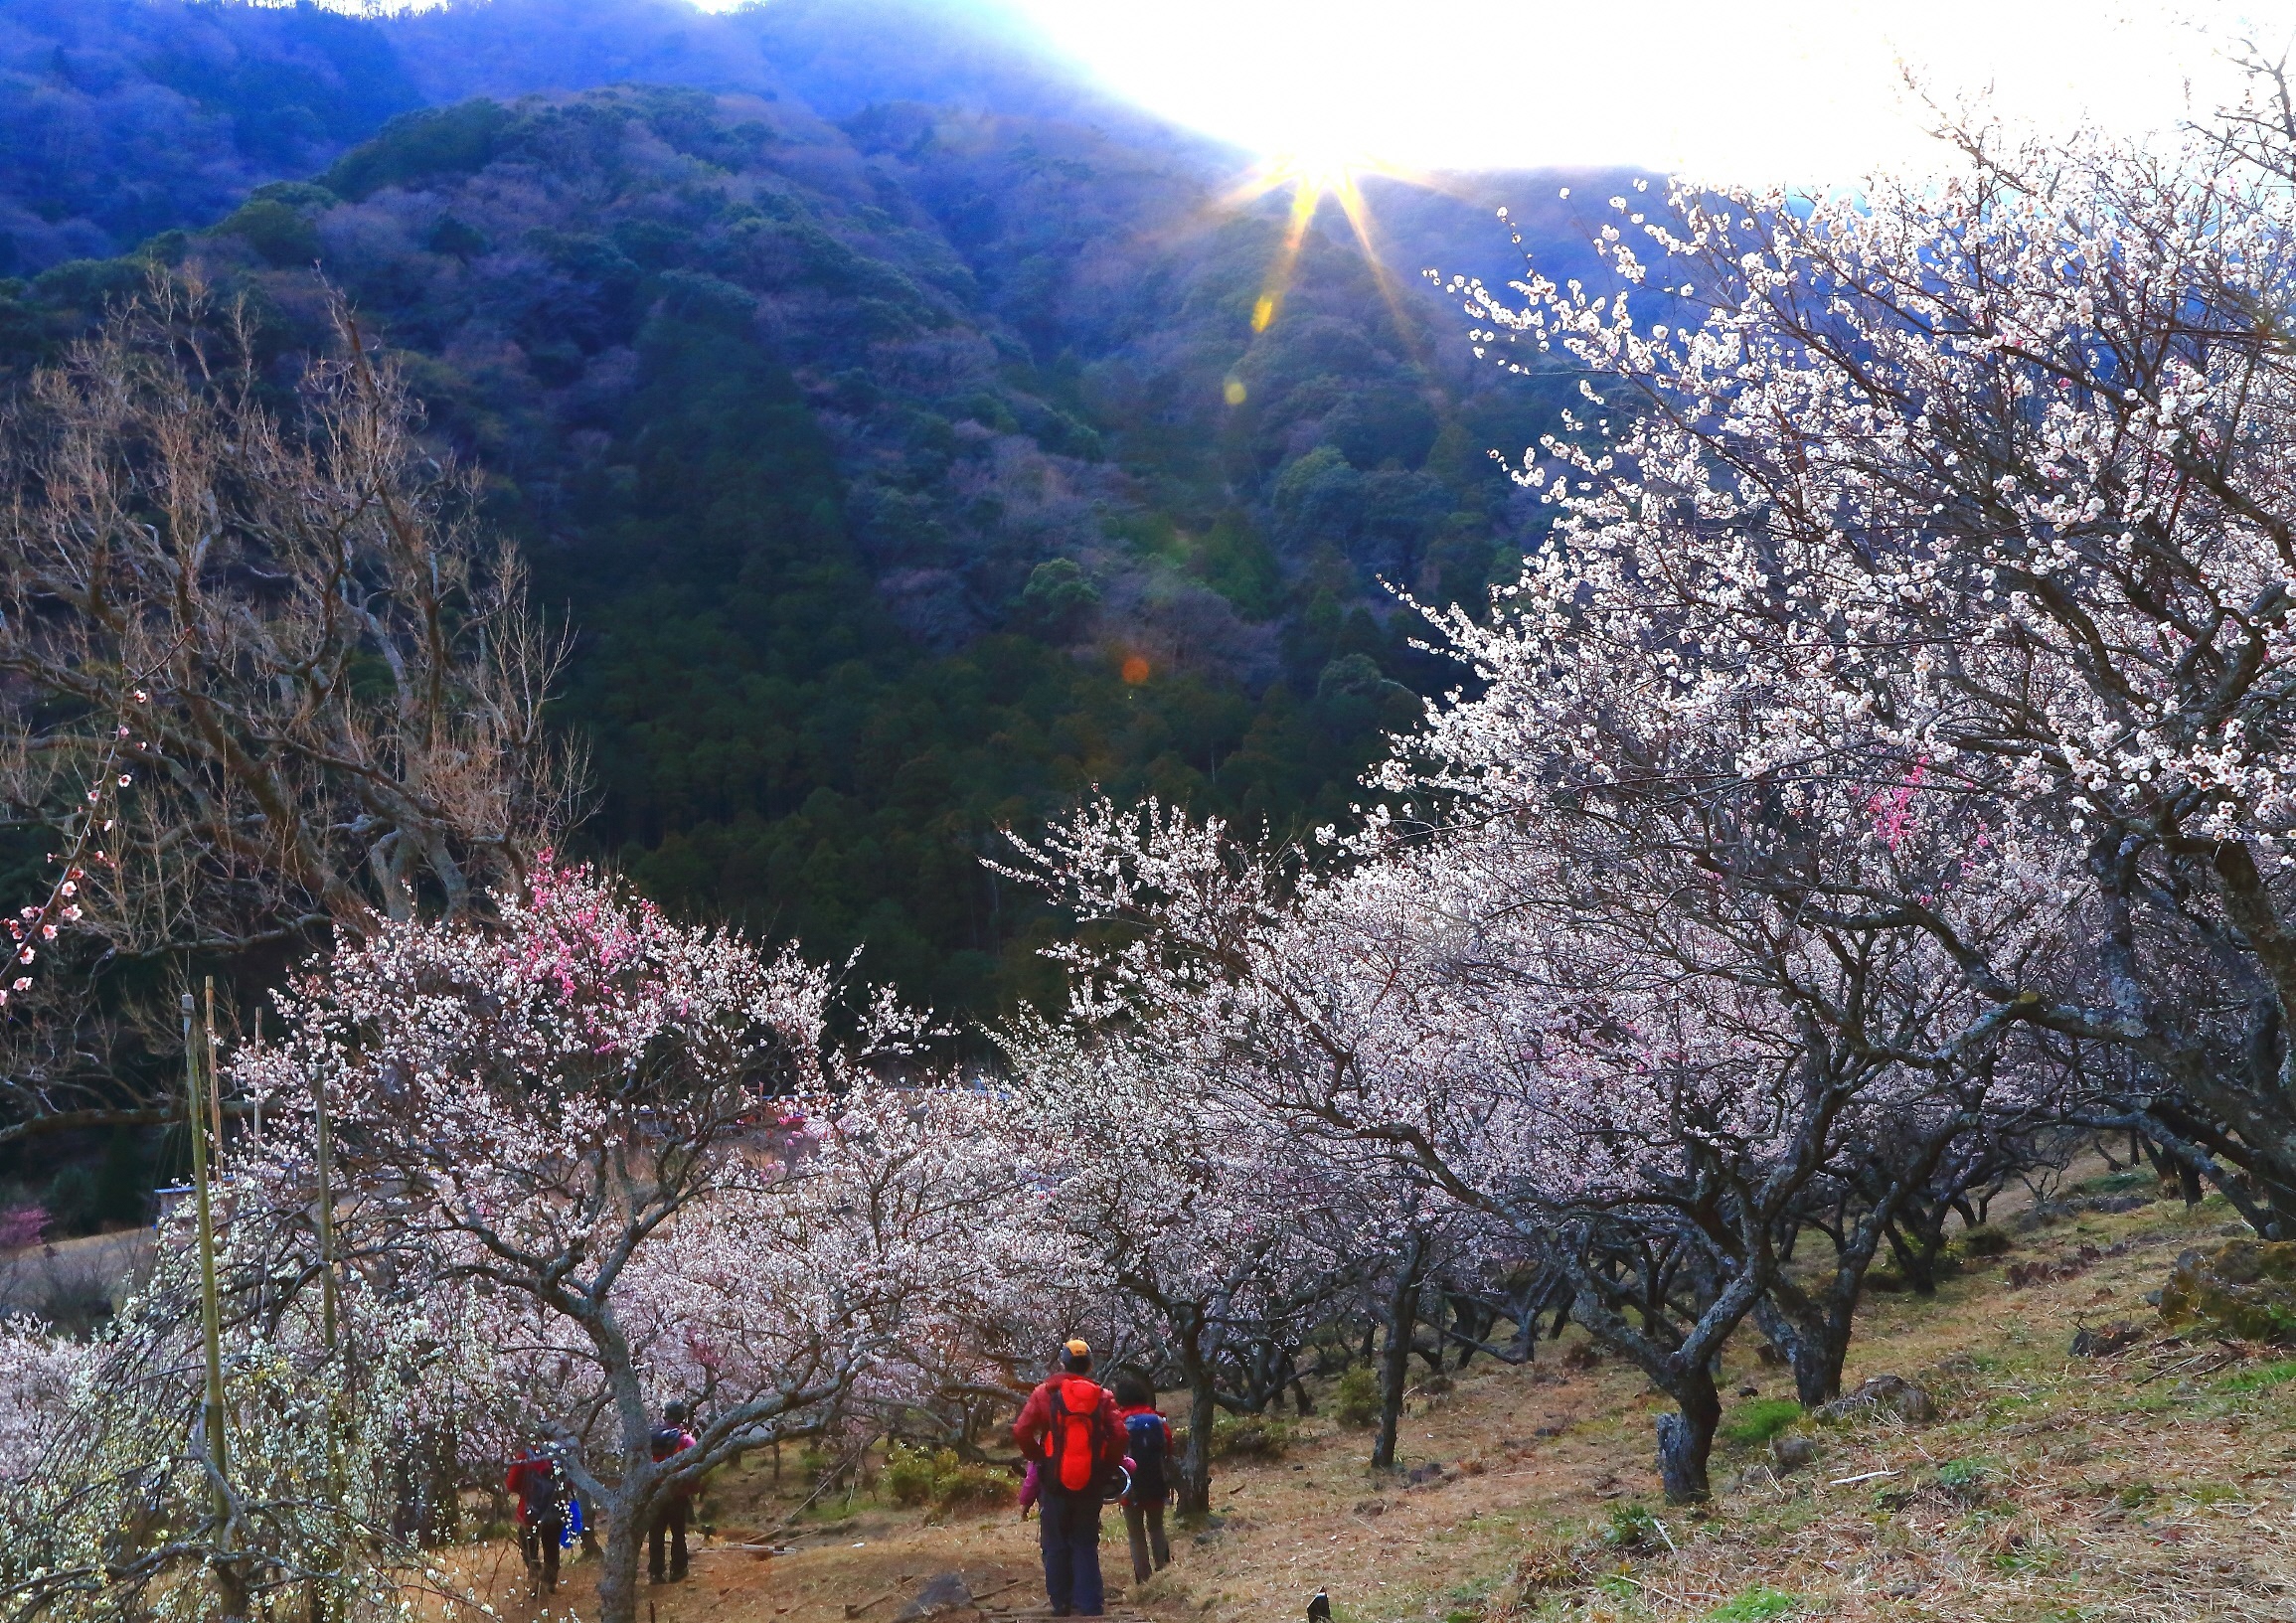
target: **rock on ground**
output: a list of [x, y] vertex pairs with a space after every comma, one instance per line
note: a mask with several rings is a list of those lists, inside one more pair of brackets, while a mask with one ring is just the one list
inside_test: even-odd
[[1779, 1473], [1787, 1473], [1804, 1468], [1816, 1462], [1819, 1452], [1816, 1440], [1805, 1435], [1782, 1433], [1772, 1438], [1771, 1453], [1775, 1468]]
[[1937, 1417], [1936, 1401], [1927, 1390], [1915, 1383], [1895, 1375], [1883, 1375], [1868, 1380], [1857, 1390], [1826, 1405], [1818, 1412], [1826, 1419], [1841, 1419], [1864, 1411], [1881, 1410], [1894, 1414], [1908, 1424], [1921, 1425], [1932, 1423]]

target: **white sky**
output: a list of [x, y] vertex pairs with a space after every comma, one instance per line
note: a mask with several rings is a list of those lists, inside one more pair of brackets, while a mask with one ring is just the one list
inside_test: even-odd
[[1722, 179], [1813, 184], [1853, 179], [1872, 167], [1936, 162], [1897, 70], [1901, 60], [1946, 94], [1991, 88], [1999, 110], [2054, 129], [2091, 115], [2127, 132], [2169, 128], [2193, 103], [2215, 104], [2229, 80], [2220, 48], [2247, 33], [2281, 52], [2296, 35], [2296, 0], [1483, 0], [1475, 6], [1438, 6], [1427, 0], [1007, 0], [1115, 90], [1157, 112], [1262, 152], [1298, 152], [1440, 168], [1630, 163]]

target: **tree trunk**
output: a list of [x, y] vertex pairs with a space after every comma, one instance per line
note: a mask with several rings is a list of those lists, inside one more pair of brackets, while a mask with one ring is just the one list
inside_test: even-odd
[[1913, 1294], [1922, 1297], [1933, 1296], [1936, 1289], [1935, 1248], [1926, 1243], [1926, 1233], [1919, 1231], [1908, 1237], [1898, 1222], [1892, 1221], [1887, 1228], [1887, 1240], [1898, 1269]]
[[1858, 1282], [1865, 1278], [1865, 1267], [1856, 1267], [1847, 1280], [1838, 1273], [1834, 1289], [1817, 1296], [1771, 1286], [1770, 1294], [1754, 1304], [1754, 1320], [1773, 1347], [1786, 1355], [1786, 1369], [1793, 1371], [1793, 1394], [1807, 1410], [1842, 1396], [1842, 1368], [1851, 1354], [1851, 1311], [1858, 1302]]
[[1415, 1241], [1405, 1254], [1389, 1307], [1386, 1344], [1381, 1369], [1381, 1408], [1372, 1466], [1379, 1470], [1394, 1469], [1396, 1442], [1416, 1325], [1420, 1285], [1417, 1277], [1418, 1247]]
[[1455, 1368], [1463, 1371], [1472, 1358], [1488, 1340], [1499, 1316], [1486, 1304], [1467, 1297], [1454, 1295], [1450, 1298], [1454, 1328], [1460, 1339]]
[[1298, 1413], [1302, 1418], [1311, 1415], [1314, 1411], [1311, 1399], [1302, 1380], [1296, 1356], [1287, 1350], [1278, 1356], [1275, 1378], [1275, 1387], [1271, 1403], [1279, 1413], [1285, 1389], [1290, 1391], [1296, 1403]]
[[596, 1589], [600, 1623], [636, 1623], [638, 1573], [647, 1530], [646, 1519], [638, 1514], [634, 1505], [624, 1502], [606, 1507], [606, 1526], [600, 1542], [601, 1562]]
[[1813, 1411], [1831, 1400], [1840, 1390], [1840, 1362], [1813, 1355], [1808, 1342], [1796, 1340], [1789, 1350], [1789, 1368], [1794, 1380], [1797, 1400], [1805, 1410]]
[[1815, 1410], [1839, 1396], [1849, 1338], [1847, 1325], [1837, 1333], [1829, 1322], [1826, 1334], [1796, 1336], [1789, 1348], [1789, 1364], [1795, 1380], [1797, 1398], [1805, 1410]]
[[1710, 1498], [1709, 1463], [1722, 1408], [1712, 1379], [1702, 1370], [1686, 1377], [1674, 1393], [1679, 1412], [1660, 1416], [1656, 1424], [1659, 1467], [1667, 1503], [1678, 1505], [1701, 1503]]
[[[1723, 1343], [1759, 1302], [1765, 1280], [1751, 1269], [1742, 1271], [1710, 1297], [1702, 1290], [1698, 1320], [1679, 1329], [1648, 1303], [1667, 1298], [1661, 1293], [1673, 1259], [1646, 1250], [1632, 1262], [1635, 1278], [1614, 1280], [1581, 1259], [1570, 1259], [1579, 1320], [1597, 1340], [1633, 1361], [1677, 1406], [1678, 1413], [1662, 1416], [1656, 1424], [1658, 1463], [1667, 1500], [1674, 1505], [1696, 1503], [1710, 1498], [1709, 1461], [1722, 1410], [1714, 1373]], [[1638, 1308], [1663, 1338], [1634, 1328], [1621, 1311]], [[1694, 1269], [1713, 1265], [1694, 1255], [1684, 1260]]]
[[1263, 1341], [1253, 1349], [1250, 1357], [1242, 1362], [1248, 1384], [1243, 1392], [1245, 1412], [1259, 1414], [1280, 1401], [1284, 1384], [1281, 1354], [1272, 1342]]
[[210, 1560], [217, 1588], [220, 1613], [226, 1623], [235, 1623], [249, 1616], [248, 1558], [244, 1556], [218, 1555]]
[[1189, 1437], [1176, 1490], [1178, 1512], [1183, 1515], [1201, 1516], [1210, 1513], [1211, 1453], [1217, 1408], [1214, 1373], [1201, 1351], [1201, 1331], [1180, 1337], [1180, 1352], [1189, 1393]]

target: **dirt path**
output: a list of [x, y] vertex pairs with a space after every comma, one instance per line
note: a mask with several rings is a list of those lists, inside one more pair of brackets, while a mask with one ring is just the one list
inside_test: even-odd
[[[1617, 1623], [1781, 1616], [1921, 1620], [2287, 1619], [2296, 1606], [2296, 1363], [2255, 1349], [2168, 1346], [2143, 1300], [2185, 1245], [2217, 1242], [2228, 1212], [2160, 1202], [2129, 1213], [2082, 1215], [2020, 1234], [2010, 1256], [1946, 1285], [1934, 1299], [1877, 1295], [1862, 1312], [1850, 1382], [1886, 1372], [1917, 1380], [1937, 1397], [1940, 1418], [1918, 1428], [1880, 1416], [1808, 1428], [1820, 1454], [1814, 1469], [1779, 1474], [1759, 1441], [1724, 1441], [1716, 1460], [1717, 1501], [1705, 1510], [1671, 1512], [1658, 1500], [1651, 1427], [1662, 1406], [1634, 1373], [1609, 1363], [1568, 1367], [1575, 1331], [1525, 1371], [1475, 1362], [1448, 1391], [1415, 1400], [1401, 1443], [1405, 1468], [1444, 1467], [1418, 1485], [1367, 1472], [1368, 1436], [1317, 1417], [1298, 1422], [1283, 1458], [1222, 1468], [1211, 1527], [1175, 1534], [1175, 1565], [1119, 1604], [1159, 1623], [1297, 1623], [1318, 1586], [1329, 1588], [1337, 1623]], [[938, 1524], [863, 1500], [852, 1517], [808, 1530], [784, 1557], [703, 1545], [686, 1584], [645, 1590], [646, 1623], [847, 1623], [845, 1607], [879, 1598], [857, 1623], [895, 1623], [902, 1602], [934, 1573], [958, 1569], [977, 1593], [1022, 1580], [947, 1623], [993, 1623], [1003, 1607], [1041, 1603], [1034, 1525], [1002, 1513]], [[1783, 1373], [1758, 1366], [1749, 1332], [1727, 1356], [1725, 1431], [1792, 1390]], [[535, 1623], [514, 1556], [470, 1550], [508, 1623]], [[2148, 1334], [2113, 1359], [2068, 1357], [2077, 1326], [2125, 1318]], [[1129, 1569], [1120, 1525], [1111, 1513], [1101, 1542], [1113, 1602]], [[588, 1567], [575, 1564], [558, 1604], [591, 1617]], [[2053, 1264], [2039, 1283], [2011, 1288], [2011, 1264]], [[1657, 1514], [1638, 1540], [1630, 1506]]]

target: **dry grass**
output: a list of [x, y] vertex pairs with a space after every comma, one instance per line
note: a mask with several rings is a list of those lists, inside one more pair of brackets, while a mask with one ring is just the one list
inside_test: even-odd
[[139, 1228], [60, 1240], [0, 1252], [0, 1313], [27, 1313], [52, 1320], [78, 1318], [94, 1305], [108, 1302], [114, 1310], [149, 1275], [155, 1243], [153, 1229]]
[[[2012, 1291], [1999, 1263], [1947, 1284], [1936, 1298], [1876, 1297], [1864, 1313], [1850, 1380], [1895, 1372], [1931, 1387], [1943, 1413], [1925, 1428], [1868, 1419], [1819, 1429], [1820, 1464], [1780, 1480], [1752, 1448], [1718, 1455], [1716, 1502], [1700, 1513], [1669, 1512], [1658, 1500], [1650, 1425], [1662, 1406], [1633, 1373], [1610, 1362], [1571, 1370], [1548, 1348], [1527, 1372], [1475, 1363], [1448, 1392], [1415, 1404], [1403, 1438], [1404, 1464], [1444, 1463], [1443, 1477], [1413, 1488], [1367, 1472], [1368, 1434], [1301, 1420], [1281, 1461], [1229, 1466], [1216, 1483], [1217, 1525], [1176, 1537], [1176, 1563], [1126, 1602], [1164, 1623], [1299, 1618], [1317, 1586], [1329, 1586], [1339, 1623], [1679, 1620], [1790, 1613], [1846, 1619], [2287, 1619], [2296, 1605], [2296, 1369], [2256, 1350], [2166, 1344], [2143, 1300], [2181, 1248], [2211, 1234], [2228, 1214], [2162, 1204], [2119, 1216], [2088, 1216], [2023, 1236], [2007, 1263], [2127, 1245], [2074, 1275]], [[979, 1589], [1034, 1572], [1034, 1528], [1002, 1513], [936, 1525], [861, 1501], [856, 1514], [808, 1531], [795, 1553], [769, 1561], [719, 1548], [698, 1555], [690, 1584], [648, 1591], [657, 1623], [843, 1623], [843, 1608], [955, 1566]], [[2073, 1360], [2066, 1351], [2079, 1325], [2119, 1318], [2147, 1326], [2147, 1338], [2111, 1359]], [[1750, 1335], [1731, 1351], [1728, 1388], [1791, 1395], [1782, 1374], [1753, 1365]], [[517, 1599], [516, 1566], [483, 1548], [468, 1553], [495, 1575], [483, 1585], [518, 1623], [536, 1610]], [[1628, 1549], [1601, 1535], [1628, 1506], [1655, 1511], [1663, 1533]], [[726, 1485], [719, 1514], [730, 1522], [771, 1509], [755, 1480]], [[560, 1602], [586, 1611], [587, 1570], [574, 1564]], [[1125, 1575], [1121, 1530], [1102, 1545], [1111, 1580]], [[998, 1606], [1040, 1598], [1026, 1583], [995, 1598]], [[899, 1598], [875, 1606], [864, 1623], [887, 1623]]]

